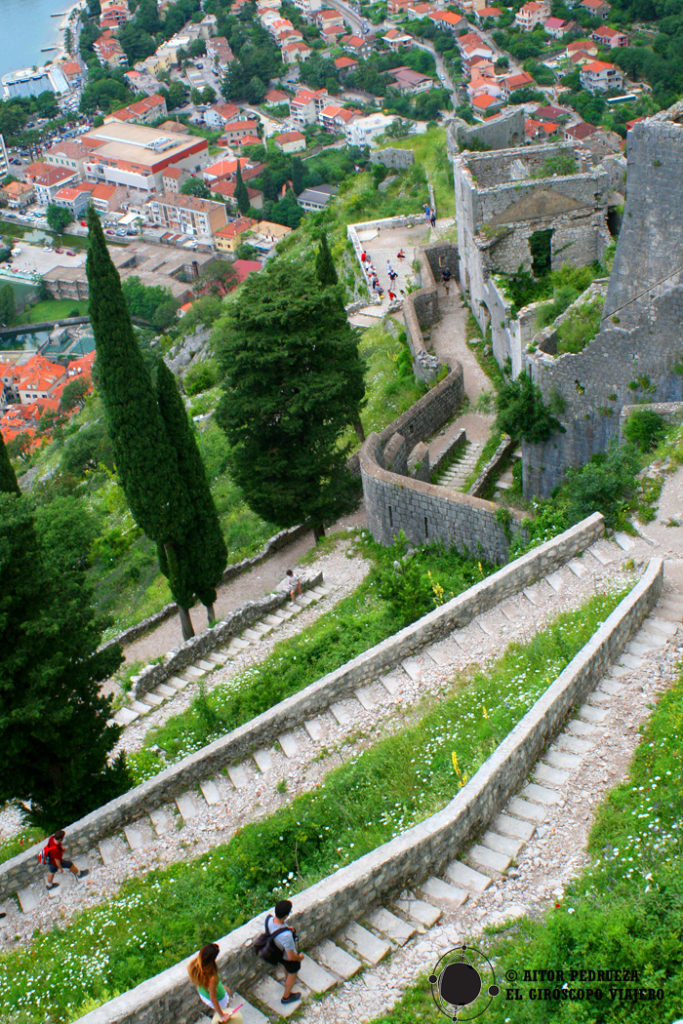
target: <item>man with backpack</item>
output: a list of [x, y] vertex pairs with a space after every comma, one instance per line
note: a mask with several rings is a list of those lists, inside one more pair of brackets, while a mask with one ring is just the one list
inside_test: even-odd
[[268, 914], [265, 921], [265, 931], [255, 940], [254, 947], [261, 960], [273, 965], [282, 964], [287, 976], [281, 1001], [285, 1006], [301, 999], [301, 994], [292, 990], [304, 956], [297, 951], [295, 930], [284, 923], [293, 908], [290, 900], [281, 900], [275, 905], [274, 914]]
[[79, 870], [70, 859], [64, 859], [63, 841], [65, 837], [65, 830], [59, 830], [49, 838], [46, 845], [39, 855], [39, 862], [47, 867], [47, 890], [49, 891], [57, 887], [59, 883], [53, 882], [56, 871], [62, 872], [65, 868], [71, 871], [78, 881], [90, 873], [87, 869]]

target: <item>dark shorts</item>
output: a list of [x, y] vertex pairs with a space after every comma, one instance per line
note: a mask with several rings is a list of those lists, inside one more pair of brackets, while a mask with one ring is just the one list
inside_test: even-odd
[[[59, 870], [56, 865], [50, 864], [46, 866], [47, 873], [51, 875], [55, 873]], [[72, 861], [64, 858], [61, 862], [64, 869], [69, 869], [73, 866]]]
[[301, 968], [301, 963], [297, 961], [292, 961], [287, 959], [283, 959], [282, 964], [287, 974], [295, 974], [299, 972]]

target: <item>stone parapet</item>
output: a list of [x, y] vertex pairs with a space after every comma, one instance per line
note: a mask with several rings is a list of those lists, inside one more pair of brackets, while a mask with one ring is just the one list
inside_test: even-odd
[[[354, 918], [364, 915], [368, 909], [397, 895], [404, 887], [417, 885], [430, 875], [442, 873], [451, 859], [457, 856], [519, 789], [539, 756], [561, 729], [574, 708], [586, 698], [658, 600], [662, 585], [662, 561], [652, 560], [640, 581], [470, 780], [441, 811], [295, 896], [293, 920], [305, 949], [330, 936]], [[187, 978], [187, 959], [78, 1019], [81, 1024], [193, 1024], [200, 1009], [196, 994]], [[252, 948], [254, 938], [261, 932], [265, 906], [261, 914], [220, 939], [219, 970], [238, 989], [265, 971]]]

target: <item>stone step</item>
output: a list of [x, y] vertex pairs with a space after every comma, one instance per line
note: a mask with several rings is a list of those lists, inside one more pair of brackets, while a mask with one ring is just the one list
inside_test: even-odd
[[[270, 1024], [270, 1020], [260, 1011], [252, 1005], [238, 992], [233, 992], [231, 1003], [232, 1007], [241, 1006], [240, 1012], [243, 1018], [243, 1024]], [[206, 1017], [201, 1024], [207, 1024]]]
[[218, 651], [212, 651], [206, 655], [206, 660], [218, 666], [222, 666], [229, 660], [229, 656], [226, 653]]
[[321, 586], [317, 585], [309, 588], [308, 592], [317, 598], [321, 599], [329, 594], [329, 590]]
[[[205, 803], [194, 791], [188, 791], [176, 797], [175, 803], [184, 821], [188, 821], [200, 814], [205, 807]], [[204, 802], [204, 808], [201, 807]]]
[[355, 922], [351, 922], [340, 934], [341, 940], [366, 962], [375, 965], [381, 961], [391, 949], [390, 943], [383, 939], [379, 938]]
[[325, 940], [313, 949], [312, 954], [314, 958], [342, 979], [347, 980], [360, 970], [363, 965], [361, 961], [330, 940]]
[[249, 776], [245, 767], [241, 764], [231, 765], [227, 767], [227, 774], [235, 789], [241, 789], [247, 787], [249, 784]]
[[561, 802], [563, 796], [557, 791], [532, 782], [526, 784], [522, 789], [520, 795], [523, 798], [545, 806], [550, 806]]
[[400, 668], [396, 668], [380, 677], [378, 681], [387, 691], [390, 695], [395, 696], [399, 695], [406, 687], [409, 678], [405, 672]]
[[581, 761], [580, 756], [576, 755], [551, 747], [546, 753], [541, 764], [546, 764], [553, 768], [563, 771], [572, 772], [578, 767]]
[[441, 908], [433, 906], [432, 904], [418, 898], [411, 893], [406, 896], [399, 898], [394, 901], [393, 905], [402, 915], [423, 928], [430, 928], [438, 921], [442, 913]]
[[660, 640], [650, 640], [649, 642], [647, 638], [638, 633], [638, 639], [630, 641], [624, 648], [624, 652], [635, 657], [644, 656], [648, 656], [653, 650], [663, 646]]
[[436, 877], [432, 876], [419, 886], [417, 890], [419, 895], [425, 897], [427, 901], [440, 907], [456, 910], [468, 899], [469, 893], [465, 890], [457, 887]]
[[255, 643], [259, 642], [262, 638], [263, 634], [252, 627], [250, 627], [243, 630], [240, 636], [243, 640], [248, 641], [251, 643]]
[[589, 571], [578, 557], [569, 561], [566, 566], [570, 572], [579, 579], [583, 578], [586, 574]]
[[586, 704], [592, 707], [610, 707], [613, 703], [613, 696], [598, 688], [589, 695], [586, 701]]
[[532, 777], [534, 781], [546, 786], [559, 788], [567, 782], [568, 778], [568, 773], [561, 769], [556, 768], [542, 762], [539, 762], [535, 768]]
[[316, 598], [308, 592], [305, 592], [296, 598], [294, 603], [302, 607], [307, 607], [314, 602]]
[[151, 705], [138, 700], [134, 700], [129, 703], [128, 707], [139, 715], [144, 716], [148, 714], [152, 710]]
[[270, 750], [263, 748], [254, 751], [252, 755], [253, 758], [259, 771], [264, 774], [272, 768], [272, 756]]
[[586, 551], [591, 555], [603, 566], [610, 565], [613, 561], [613, 557], [607, 548], [601, 546], [599, 542], [592, 545]]
[[281, 734], [278, 738], [279, 743], [285, 756], [288, 758], [295, 758], [300, 751], [300, 745], [296, 733], [292, 731]]
[[567, 724], [566, 731], [570, 734], [582, 738], [594, 736], [597, 731], [595, 725], [589, 723], [578, 719], [574, 719]]
[[543, 805], [515, 796], [510, 799], [505, 809], [509, 814], [527, 821], [537, 823], [546, 819], [547, 811]]
[[579, 708], [577, 713], [580, 720], [589, 723], [597, 724], [602, 722], [608, 714], [607, 710], [593, 707], [588, 704], [584, 704]]
[[609, 676], [605, 676], [600, 682], [596, 692], [601, 691], [610, 696], [615, 696], [623, 692], [625, 685], [623, 682], [613, 679]]
[[566, 731], [556, 738], [554, 745], [559, 749], [581, 756], [583, 756], [593, 748], [593, 744], [585, 738], [569, 734]]
[[614, 532], [614, 540], [619, 547], [625, 551], [631, 551], [635, 545], [634, 540], [626, 534], [622, 532]]
[[244, 650], [250, 646], [249, 642], [239, 637], [233, 637], [227, 649], [229, 653], [233, 653], [237, 654]]
[[169, 699], [175, 696], [176, 691], [174, 687], [171, 686], [166, 683], [162, 683], [157, 686], [153, 692], [157, 694], [165, 699]]
[[396, 944], [403, 945], [415, 935], [416, 929], [403, 920], [384, 908], [380, 908], [369, 914], [365, 919], [371, 927]]
[[618, 665], [630, 669], [638, 669], [642, 667], [644, 660], [642, 656], [636, 657], [626, 653], [622, 653], [617, 662]]
[[494, 850], [480, 844], [476, 844], [467, 852], [467, 860], [476, 870], [496, 872], [502, 875], [510, 864], [512, 857], [508, 855]]
[[139, 713], [133, 710], [129, 707], [125, 706], [118, 710], [113, 717], [113, 721], [124, 728], [139, 718]]
[[183, 673], [184, 677], [190, 681], [194, 681], [204, 677], [205, 672], [199, 668], [195, 665], [191, 665], [186, 668]]
[[[301, 1007], [301, 1000], [288, 1004], [282, 1004], [283, 986], [268, 975], [263, 975], [253, 986], [251, 990], [254, 996], [271, 1011], [281, 1016], [287, 1017]], [[300, 991], [303, 998], [309, 991], [304, 984], [297, 981], [294, 991]]]
[[567, 581], [561, 571], [556, 571], [544, 577], [545, 582], [548, 584], [555, 593], [560, 593], [564, 588]]
[[328, 730], [326, 720], [321, 715], [313, 719], [307, 720], [304, 723], [304, 728], [312, 741], [317, 743], [323, 740]]
[[[42, 894], [50, 895], [46, 889], [46, 883], [43, 883], [41, 888], [41, 884], [35, 884], [21, 889], [17, 891], [17, 897], [21, 911], [25, 914], [29, 914], [38, 907]], [[50, 892], [57, 892], [57, 889]]]
[[646, 620], [646, 627], [662, 633], [668, 637], [673, 636], [677, 629], [677, 624], [666, 619], [656, 616]]
[[533, 835], [535, 831], [535, 826], [532, 821], [520, 819], [504, 812], [500, 812], [492, 821], [492, 827], [500, 834], [506, 835], [524, 841], [528, 841]]
[[175, 691], [179, 691], [185, 688], [189, 684], [190, 680], [181, 678], [180, 676], [170, 676], [167, 680], [168, 685], [172, 687]]
[[297, 979], [297, 983], [301, 980], [312, 992], [321, 993], [327, 991], [338, 983], [338, 978], [327, 969], [319, 964], [309, 956], [307, 955], [301, 963], [301, 967]]
[[203, 671], [204, 673], [208, 673], [214, 671], [216, 667], [215, 663], [209, 660], [201, 659], [195, 663], [197, 667]]
[[97, 849], [104, 865], [110, 865], [114, 864], [128, 856], [131, 851], [129, 846], [122, 836], [116, 835], [101, 839], [97, 844]]
[[463, 648], [460, 646], [455, 638], [452, 636], [447, 639], [439, 642], [430, 647], [430, 656], [437, 666], [444, 667], [449, 667], [459, 662], [463, 655]]
[[379, 701], [377, 698], [377, 688], [372, 686], [364, 686], [355, 690], [355, 696], [365, 711], [371, 711], [377, 708]]
[[129, 846], [133, 851], [144, 848], [152, 844], [155, 840], [155, 835], [151, 825], [143, 820], [139, 820], [132, 824], [124, 826], [123, 831]]
[[201, 780], [199, 784], [202, 794], [206, 802], [210, 807], [218, 804], [223, 800], [218, 786], [214, 780], [210, 779], [205, 780]]
[[163, 696], [156, 694], [153, 690], [141, 695], [140, 699], [143, 704], [147, 704], [149, 708], [153, 709], [164, 703], [165, 698]]
[[524, 840], [499, 833], [493, 830], [487, 830], [481, 838], [480, 842], [481, 846], [496, 852], [510, 857], [515, 858], [524, 844]]
[[155, 832], [159, 836], [163, 836], [175, 829], [176, 823], [175, 817], [168, 807], [158, 807], [147, 812]]
[[649, 624], [641, 629], [637, 635], [639, 641], [645, 643], [651, 643], [655, 647], [663, 647], [668, 643], [669, 635], [662, 632], [657, 628], [652, 628]]
[[456, 885], [473, 893], [482, 893], [491, 883], [491, 878], [487, 875], [469, 866], [458, 860], [455, 860], [448, 865], [445, 873], [449, 881]]
[[263, 622], [272, 626], [275, 628], [281, 625], [284, 620], [282, 615], [275, 614], [264, 615]]
[[359, 719], [359, 713], [358, 702], [353, 699], [348, 699], [340, 702], [333, 702], [329, 707], [329, 711], [336, 720], [339, 725], [346, 726]]
[[434, 667], [434, 662], [429, 656], [423, 653], [417, 656], [407, 658], [402, 661], [401, 666], [408, 677], [415, 682], [420, 682], [423, 678], [425, 671]]

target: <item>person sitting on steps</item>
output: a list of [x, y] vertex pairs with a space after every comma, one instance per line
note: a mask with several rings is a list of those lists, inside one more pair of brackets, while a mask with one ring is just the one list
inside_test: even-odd
[[286, 572], [285, 584], [287, 585], [290, 600], [294, 601], [295, 597], [302, 595], [302, 585], [300, 580], [294, 573], [293, 569], [288, 569]]
[[61, 872], [66, 868], [79, 880], [90, 873], [87, 869], [79, 870], [71, 860], [64, 858], [63, 841], [65, 837], [65, 830], [58, 830], [49, 839], [42, 853], [47, 865], [47, 887], [48, 891], [58, 887], [58, 883], [54, 882], [54, 876], [57, 871]]
[[206, 1006], [215, 1011], [212, 1024], [229, 1021], [233, 1024], [242, 1024], [244, 1018], [238, 1008], [230, 1010], [228, 1006], [232, 993], [219, 980], [216, 961], [220, 950], [217, 943], [209, 943], [203, 947], [188, 965], [188, 972], [191, 982], [196, 987], [199, 997]]

